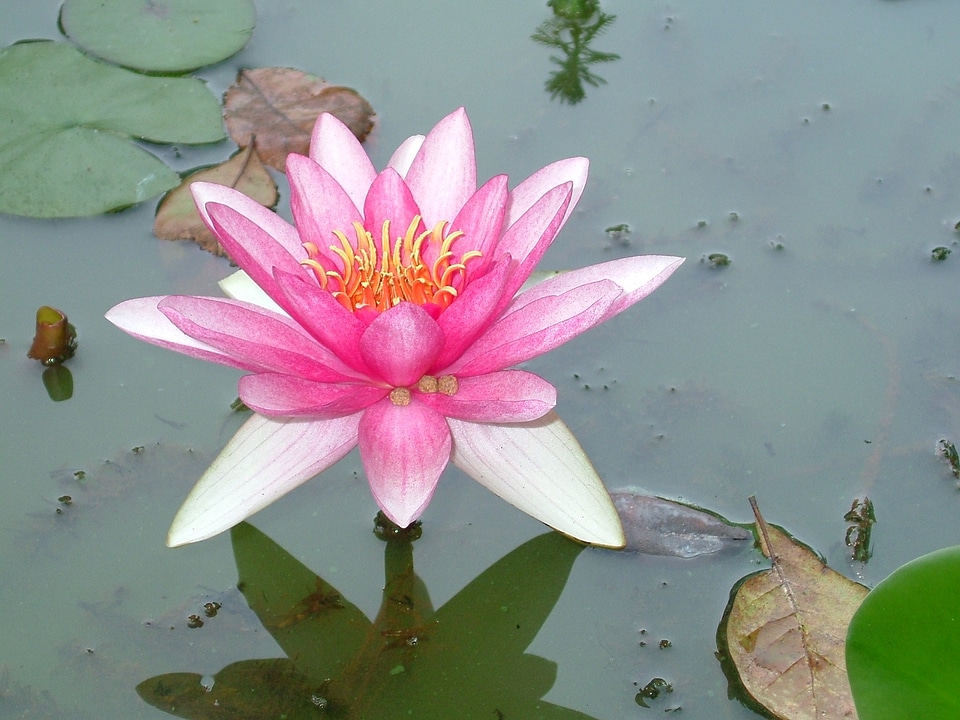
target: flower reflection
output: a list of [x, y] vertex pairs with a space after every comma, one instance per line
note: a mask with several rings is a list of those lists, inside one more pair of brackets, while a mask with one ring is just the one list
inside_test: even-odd
[[591, 49], [590, 44], [614, 22], [616, 16], [602, 11], [598, 0], [549, 0], [548, 5], [552, 8], [554, 16], [540, 25], [532, 36], [533, 41], [561, 51], [562, 57], [551, 55], [550, 60], [561, 69], [552, 72], [544, 85], [551, 97], [572, 104], [580, 103], [586, 96], [584, 82], [596, 88], [607, 81], [591, 71], [588, 66], [620, 60], [620, 55]]
[[438, 610], [433, 609], [427, 589], [414, 571], [412, 534], [385, 535], [385, 582], [380, 609], [372, 622], [336, 588], [301, 564], [274, 542], [247, 523], [231, 531], [241, 590], [250, 606], [285, 653], [285, 658], [246, 660], [226, 666], [211, 679], [196, 673], [172, 673], [147, 679], [136, 687], [143, 700], [170, 714], [189, 719], [212, 718], [316, 717], [319, 708], [326, 717], [354, 719], [404, 717], [458, 719], [523, 718], [590, 720], [585, 714], [540, 700], [555, 682], [556, 664], [525, 652], [558, 601], [581, 546], [551, 532], [526, 542], [487, 569]]

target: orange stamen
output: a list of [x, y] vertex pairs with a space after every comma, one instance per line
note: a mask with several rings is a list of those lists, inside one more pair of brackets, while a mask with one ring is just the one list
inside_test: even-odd
[[[339, 243], [330, 246], [330, 252], [341, 260], [343, 270], [327, 270], [318, 247], [310, 242], [302, 244], [309, 257], [300, 263], [313, 271], [321, 287], [331, 292], [338, 301], [351, 311], [367, 307], [382, 312], [405, 300], [421, 305], [434, 304], [445, 310], [466, 285], [468, 272], [467, 263], [482, 256], [478, 250], [470, 250], [458, 256], [453, 247], [464, 235], [462, 230], [444, 234], [448, 223], [441, 221], [430, 230], [417, 233], [422, 217], [415, 216], [403, 235], [391, 240], [388, 220], [383, 222], [379, 242], [357, 221], [353, 225], [356, 242], [351, 242], [342, 231], [333, 231]], [[423, 256], [425, 249], [432, 245], [437, 248], [437, 258], [429, 264]]]

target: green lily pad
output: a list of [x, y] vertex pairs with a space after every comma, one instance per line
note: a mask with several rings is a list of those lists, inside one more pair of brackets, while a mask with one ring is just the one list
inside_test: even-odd
[[61, 26], [68, 37], [86, 51], [117, 64], [144, 71], [163, 73], [181, 73], [218, 62], [236, 53], [247, 43], [254, 29], [255, 13], [252, 0], [87, 0], [65, 0], [61, 12]]
[[0, 211], [32, 217], [65, 217], [98, 214], [124, 208], [163, 193], [180, 183], [179, 175], [131, 140], [137, 139], [160, 143], [201, 144], [224, 139], [219, 102], [201, 80], [145, 76], [90, 59], [67, 43], [45, 41], [15, 44], [0, 51]]
[[902, 566], [869, 593], [851, 621], [846, 642], [846, 661], [849, 678], [860, 720], [912, 720], [916, 718], [960, 718], [960, 621], [958, 602], [960, 595], [960, 547], [952, 547], [929, 554]]

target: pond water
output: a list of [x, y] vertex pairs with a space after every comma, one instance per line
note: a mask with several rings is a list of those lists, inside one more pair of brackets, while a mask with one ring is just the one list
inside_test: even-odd
[[[584, 154], [592, 163], [585, 196], [542, 265], [570, 268], [643, 252], [682, 255], [688, 260], [664, 286], [636, 307], [528, 366], [558, 386], [560, 412], [611, 488], [628, 486], [698, 504], [741, 523], [752, 520], [746, 497], [756, 495], [764, 515], [821, 553], [838, 570], [871, 586], [912, 557], [959, 542], [956, 518], [960, 493], [935, 449], [940, 437], [960, 441], [960, 252], [936, 263], [933, 248], [955, 248], [960, 196], [960, 48], [954, 38], [960, 6], [947, 0], [603, 2], [616, 19], [593, 46], [621, 57], [591, 69], [606, 80], [577, 105], [563, 104], [544, 91], [552, 52], [529, 38], [551, 12], [543, 3], [488, 0], [473, 3], [260, 1], [254, 38], [238, 56], [199, 73], [219, 96], [241, 67], [293, 66], [358, 89], [376, 108], [378, 125], [365, 145], [379, 168], [400, 141], [464, 104], [474, 127], [481, 178], [505, 171], [516, 182], [555, 159]], [[169, 522], [194, 481], [243, 420], [230, 410], [238, 372], [188, 359], [130, 339], [102, 319], [107, 308], [128, 297], [174, 293], [213, 294], [231, 266], [185, 243], [158, 242], [151, 234], [154, 201], [115, 215], [53, 222], [0, 216], [0, 484], [0, 715], [15, 717], [164, 718], [134, 690], [145, 678], [179, 670], [211, 675], [235, 660], [283, 655], [236, 590], [237, 574], [229, 535], [172, 551], [162, 544]], [[727, 695], [727, 682], [714, 656], [716, 628], [735, 580], [761, 566], [756, 550], [686, 560], [587, 549], [577, 557], [564, 592], [527, 652], [557, 662], [557, 679], [545, 700], [605, 720], [682, 707], [684, 717], [716, 720], [756, 716]], [[251, 519], [252, 523], [373, 618], [381, 602], [383, 544], [371, 534], [375, 509], [355, 454]], [[417, 571], [439, 608], [482, 571], [545, 528], [450, 468], [424, 518], [422, 537], [414, 546]], [[49, 401], [36, 363], [27, 359], [36, 308], [47, 303], [65, 310], [80, 333], [71, 401]], [[0, 0], [0, 41], [56, 36], [57, 2]], [[875, 555], [867, 565], [850, 561], [843, 514], [864, 493], [876, 504]], [[169, 148], [156, 151], [179, 170], [227, 158], [234, 147], [227, 143], [174, 156]], [[674, 693], [650, 711], [637, 706], [634, 694], [655, 676], [673, 683]], [[201, 629], [186, 628], [186, 618], [214, 600], [224, 608]], [[726, 254], [730, 265], [714, 265], [712, 253]], [[605, 232], [624, 223], [630, 233]]]

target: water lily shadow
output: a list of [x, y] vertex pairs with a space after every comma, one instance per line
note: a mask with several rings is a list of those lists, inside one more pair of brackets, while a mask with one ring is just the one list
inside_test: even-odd
[[137, 685], [137, 692], [148, 703], [175, 716], [193, 720], [218, 718], [311, 717], [350, 718], [540, 718], [544, 720], [590, 720], [588, 715], [540, 700], [556, 680], [556, 663], [525, 653], [559, 598], [581, 546], [553, 532], [533, 538], [484, 571], [441, 608], [434, 610], [425, 586], [413, 569], [413, 539], [404, 535], [387, 538], [385, 553], [385, 583], [380, 610], [372, 622], [336, 589], [255, 528], [243, 522], [231, 531], [241, 590], [250, 606], [286, 654], [285, 658], [243, 660], [227, 666], [214, 676], [212, 685], [197, 673], [171, 673], [150, 678]]

